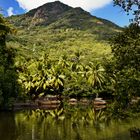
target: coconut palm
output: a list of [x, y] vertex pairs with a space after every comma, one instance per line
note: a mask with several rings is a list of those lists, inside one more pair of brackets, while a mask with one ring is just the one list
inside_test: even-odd
[[[106, 79], [105, 76], [105, 71], [103, 67], [99, 64], [95, 64], [92, 62], [91, 61], [87, 67], [88, 71], [86, 73], [87, 80], [90, 85], [96, 90], [102, 89]], [[99, 95], [97, 94], [96, 94], [97, 96]]]
[[63, 74], [62, 76], [61, 69], [60, 70], [58, 66], [54, 67], [56, 66], [52, 66], [52, 67], [48, 72], [48, 79], [53, 91], [54, 91], [54, 94], [58, 93], [57, 94], [62, 92], [64, 88], [64, 80], [65, 76]]

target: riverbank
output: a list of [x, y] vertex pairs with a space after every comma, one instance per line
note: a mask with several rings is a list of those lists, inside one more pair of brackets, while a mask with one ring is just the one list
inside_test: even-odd
[[73, 98], [68, 98], [66, 99], [64, 98], [60, 100], [57, 96], [50, 96], [52, 97], [40, 98], [39, 98], [34, 101], [29, 100], [25, 102], [19, 102], [19, 101], [15, 103], [14, 102], [13, 109], [14, 110], [31, 109], [47, 109], [51, 110], [56, 109], [63, 105], [64, 104], [70, 105], [73, 106], [87, 106], [91, 105], [96, 109], [101, 109], [106, 108], [107, 101], [106, 101], [101, 98], [90, 99], [84, 98], [77, 100], [79, 99]]

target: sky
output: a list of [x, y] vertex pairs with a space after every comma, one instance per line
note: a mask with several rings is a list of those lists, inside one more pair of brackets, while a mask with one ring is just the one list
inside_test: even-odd
[[[112, 0], [60, 0], [61, 2], [73, 7], [80, 7], [89, 12], [93, 15], [98, 17], [106, 19], [111, 21], [122, 27], [129, 25], [129, 19], [133, 18], [132, 17], [132, 15], [126, 15], [126, 13], [119, 7], [118, 6], [114, 7], [113, 4]], [[2, 8], [2, 10], [1, 12], [5, 17], [13, 15], [17, 15], [25, 13], [32, 9], [42, 5], [48, 2], [52, 2], [56, 0], [0, 0], [0, 8]]]

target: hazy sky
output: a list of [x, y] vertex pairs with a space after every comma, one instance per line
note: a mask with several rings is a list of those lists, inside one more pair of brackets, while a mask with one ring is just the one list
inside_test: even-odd
[[[127, 16], [125, 12], [119, 7], [114, 7], [112, 1], [113, 0], [59, 0], [62, 2], [70, 6], [75, 7], [81, 7], [85, 10], [91, 13], [92, 15], [106, 19], [107, 19], [123, 27], [123, 26], [127, 26], [129, 23], [129, 19], [133, 16]], [[3, 10], [3, 12], [4, 16], [8, 16], [20, 14], [24, 13], [32, 9], [44, 4], [48, 2], [52, 2], [56, 0], [0, 0], [0, 6]]]

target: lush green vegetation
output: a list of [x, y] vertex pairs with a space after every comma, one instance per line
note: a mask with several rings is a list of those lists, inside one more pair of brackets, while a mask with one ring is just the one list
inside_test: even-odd
[[[100, 94], [105, 97], [105, 92], [109, 98], [109, 96], [112, 96], [112, 91], [111, 87], [113, 79], [107, 75], [104, 65], [104, 61], [106, 58], [111, 59], [112, 55], [111, 52], [111, 48], [108, 42], [109, 37], [121, 30], [118, 26], [106, 20], [91, 16], [88, 12], [86, 12], [80, 8], [72, 8], [65, 5], [59, 2], [54, 2], [58, 7], [57, 11], [61, 18], [52, 19], [51, 12], [55, 10], [50, 5], [46, 5], [31, 11], [29, 13], [19, 16], [12, 16], [7, 19], [16, 26], [18, 31], [16, 35], [10, 36], [9, 35], [7, 45], [16, 49], [15, 64], [19, 76], [18, 81], [21, 86], [21, 90], [19, 94], [19, 98], [26, 98], [27, 97], [35, 99], [38, 97], [43, 96], [50, 94], [55, 94], [59, 95], [80, 97], [85, 96], [97, 96]], [[34, 18], [45, 18], [44, 15], [37, 14], [38, 9], [40, 11], [48, 10], [44, 8], [46, 7], [50, 8], [50, 15], [49, 19], [46, 21], [39, 22], [36, 26], [32, 23]], [[61, 14], [60, 12], [59, 5], [63, 9]], [[77, 17], [77, 12], [79, 13]]]
[[[10, 28], [2, 17], [0, 21], [2, 28], [2, 34], [0, 34], [1, 50], [1, 60], [0, 58], [1, 67], [0, 78], [2, 79], [0, 84], [1, 106], [7, 107], [14, 99], [19, 100], [35, 99], [39, 97], [44, 97], [47, 95], [54, 95], [75, 97], [79, 98], [84, 96], [101, 97], [108, 99], [112, 99], [113, 105], [112, 103], [109, 110], [115, 114], [123, 113], [127, 108], [133, 108], [131, 104], [132, 99], [139, 96], [140, 72], [139, 74], [140, 66], [139, 61], [140, 49], [139, 47], [140, 43], [140, 28], [137, 24], [133, 24], [120, 31], [120, 28], [114, 24], [108, 21], [94, 17], [80, 8], [71, 8], [59, 3], [62, 9], [61, 13], [58, 9], [61, 18], [56, 16], [56, 20], [51, 18], [41, 21], [44, 19], [44, 15], [38, 15], [37, 10], [43, 10], [44, 6], [33, 10], [26, 14], [19, 16], [13, 16], [7, 19], [17, 27], [17, 35], [8, 35]], [[109, 37], [113, 38], [109, 43]], [[5, 44], [5, 39], [7, 39], [7, 44]], [[77, 17], [77, 12], [79, 13], [79, 17]], [[53, 11], [52, 7], [49, 9]], [[40, 19], [36, 20], [33, 19]]]
[[5, 40], [6, 42], [6, 35], [9, 33], [14, 32], [14, 30], [8, 26], [8, 24], [4, 18], [0, 14], [0, 109], [5, 109], [11, 107], [13, 102], [14, 102], [14, 98], [17, 97], [17, 89], [18, 91], [17, 82], [17, 76], [15, 66], [14, 68], [14, 63], [13, 59], [14, 55], [14, 51], [10, 48], [7, 48], [6, 45]]
[[118, 103], [118, 100], [122, 102], [119, 105], [119, 107], [123, 108], [127, 108], [131, 106], [130, 103], [133, 97], [140, 96], [139, 92], [140, 90], [139, 86], [140, 82], [140, 56], [139, 58], [140, 52], [140, 47], [139, 49], [140, 41], [140, 27], [136, 24], [132, 24], [128, 26], [130, 27], [125, 28], [124, 31], [115, 37], [112, 42], [113, 43], [112, 50], [112, 51], [114, 55], [114, 67], [112, 73], [113, 74], [114, 73], [116, 77], [115, 92], [116, 100]]
[[92, 96], [97, 94], [97, 93], [106, 91], [111, 84], [112, 84], [103, 67], [99, 62], [90, 62], [87, 64], [83, 63], [80, 59], [80, 52], [77, 52], [74, 57], [73, 60], [68, 60], [67, 56], [63, 56], [59, 58], [59, 60], [54, 61], [50, 60], [46, 54], [39, 59], [37, 60], [32, 59], [29, 61], [23, 64], [18, 65], [17, 67], [19, 75], [19, 81], [21, 85], [22, 83], [23, 89], [24, 89], [23, 94], [27, 93], [36, 97], [38, 96], [50, 94], [54, 94], [70, 96], [79, 96], [77, 97], [86, 96]]

